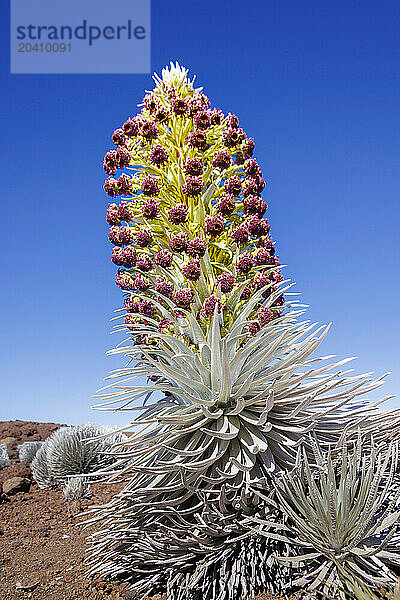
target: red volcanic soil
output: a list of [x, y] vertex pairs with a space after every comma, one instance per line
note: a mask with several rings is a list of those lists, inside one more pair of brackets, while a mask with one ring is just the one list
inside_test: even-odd
[[19, 463], [17, 449], [17, 445], [26, 441], [44, 440], [60, 426], [52, 423], [38, 423], [18, 421], [0, 422], [0, 443], [7, 443], [11, 463], [10, 467], [0, 469], [0, 485], [12, 477], [23, 477], [30, 480], [29, 491], [21, 492], [8, 496], [2, 494], [0, 508], [0, 599], [5, 600], [31, 598], [35, 600], [98, 600], [106, 598], [110, 600], [128, 598], [123, 585], [111, 584], [100, 579], [90, 579], [85, 577], [85, 568], [83, 562], [85, 554], [85, 538], [89, 531], [82, 531], [77, 525], [76, 515], [92, 504], [105, 503], [114, 491], [114, 487], [99, 484], [92, 486], [92, 499], [66, 503], [60, 490], [40, 490], [32, 478], [29, 465]]

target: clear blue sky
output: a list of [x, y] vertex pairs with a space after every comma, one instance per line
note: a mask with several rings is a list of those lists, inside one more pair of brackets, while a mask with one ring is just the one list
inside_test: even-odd
[[[393, 372], [382, 392], [389, 395], [399, 393], [399, 233], [400, 222], [399, 127], [400, 85], [399, 3], [343, 0], [328, 1], [166, 1], [152, 0], [152, 70], [160, 71], [169, 60], [177, 60], [195, 72], [215, 106], [237, 113], [245, 130], [256, 139], [256, 155], [268, 179], [269, 215], [281, 259], [309, 307], [309, 318], [322, 322], [333, 321], [334, 327], [322, 352], [357, 356], [356, 371]], [[101, 189], [104, 175], [101, 164], [113, 130], [132, 114], [145, 89], [152, 86], [150, 75], [9, 75], [8, 12], [1, 17], [1, 79], [2, 253], [0, 418], [78, 423], [88, 421], [123, 423], [127, 416], [90, 411], [91, 397], [108, 371], [123, 363], [104, 354], [118, 340], [110, 334], [109, 318], [121, 302], [121, 294], [115, 286], [104, 214], [108, 199]], [[398, 398], [390, 406], [400, 406]]]

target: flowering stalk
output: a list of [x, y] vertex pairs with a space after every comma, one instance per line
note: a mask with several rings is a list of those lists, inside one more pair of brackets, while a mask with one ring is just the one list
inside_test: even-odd
[[[104, 189], [111, 197], [121, 196], [120, 204], [111, 203], [107, 210], [107, 220], [110, 226], [109, 238], [114, 247], [110, 258], [120, 268], [116, 278], [117, 285], [138, 299], [153, 299], [167, 290], [177, 309], [184, 308], [197, 319], [203, 331], [207, 331], [213, 311], [213, 298], [217, 298], [223, 317], [223, 328], [227, 332], [251, 293], [265, 286], [265, 292], [249, 316], [249, 332], [254, 333], [267, 322], [280, 316], [283, 298], [279, 295], [260, 318], [258, 311], [277, 289], [276, 284], [282, 280], [274, 244], [269, 234], [270, 227], [265, 215], [267, 205], [261, 195], [265, 187], [261, 169], [253, 156], [254, 143], [239, 126], [238, 117], [211, 108], [208, 97], [186, 77], [186, 71], [177, 67], [162, 79], [156, 79], [156, 87], [144, 97], [141, 112], [124, 123], [112, 136], [117, 148], [106, 153], [103, 166], [110, 177], [104, 182]], [[159, 323], [163, 321], [162, 311], [157, 309], [154, 316]], [[145, 316], [139, 303], [139, 314]], [[149, 285], [144, 290], [143, 280]], [[132, 321], [128, 314], [127, 325]]]

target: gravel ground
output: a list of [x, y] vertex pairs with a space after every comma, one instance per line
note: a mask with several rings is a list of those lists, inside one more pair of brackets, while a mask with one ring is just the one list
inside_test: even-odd
[[127, 596], [123, 585], [111, 584], [98, 579], [88, 579], [85, 575], [84, 559], [85, 555], [85, 538], [90, 530], [83, 531], [77, 524], [79, 520], [77, 515], [94, 503], [104, 503], [110, 498], [110, 494], [115, 493], [115, 486], [97, 484], [92, 486], [92, 499], [66, 503], [60, 490], [40, 490], [32, 478], [29, 465], [18, 463], [17, 445], [25, 441], [45, 440], [59, 425], [47, 423], [35, 423], [19, 421], [10, 422], [0, 422], [0, 443], [7, 443], [11, 464], [8, 468], [0, 469], [0, 484], [12, 477], [24, 477], [32, 481], [29, 491], [1, 497], [0, 512], [0, 599], [5, 600], [29, 598], [40, 600], [99, 600], [105, 598], [116, 600]]

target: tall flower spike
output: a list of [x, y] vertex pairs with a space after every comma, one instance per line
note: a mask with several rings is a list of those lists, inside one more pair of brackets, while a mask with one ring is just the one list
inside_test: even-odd
[[[268, 485], [277, 474], [296, 465], [299, 447], [305, 448], [312, 462], [314, 447], [307, 439], [311, 430], [323, 449], [339, 444], [345, 428], [350, 436], [360, 428], [383, 439], [387, 431], [387, 420], [364, 396], [384, 382], [341, 370], [346, 360], [329, 364], [312, 356], [330, 328], [318, 328], [298, 319], [304, 310], [290, 298], [275, 252], [268, 222], [263, 216], [267, 207], [262, 195], [265, 186], [260, 167], [252, 157], [255, 142], [244, 133], [236, 116], [211, 109], [209, 99], [188, 77], [188, 70], [172, 64], [161, 72], [139, 115], [122, 125], [127, 138], [124, 164], [135, 165], [136, 173], [130, 177], [129, 212], [109, 207], [110, 239], [118, 249], [126, 243], [137, 252], [133, 266], [117, 273], [117, 284], [126, 292], [134, 291], [136, 312], [128, 311], [128, 322], [123, 313], [117, 330], [127, 333], [129, 341], [112, 352], [126, 356], [128, 367], [112, 372], [109, 385], [99, 392], [99, 409], [132, 409], [140, 414], [126, 427], [135, 431], [124, 444], [122, 455], [132, 462], [115, 476], [131, 477], [124, 490], [103, 507], [98, 507], [89, 521], [104, 523], [92, 540], [90, 571], [129, 579], [134, 589], [146, 593], [168, 586], [170, 600], [183, 600], [201, 582], [204, 600], [236, 600], [238, 594], [251, 594], [272, 586], [270, 574], [274, 563], [269, 545], [256, 537], [239, 546], [240, 535], [248, 536], [248, 517], [254, 514], [260, 501], [253, 486]], [[141, 124], [155, 122], [159, 113], [168, 117], [157, 121], [157, 138], [139, 136]], [[226, 588], [208, 583], [213, 562], [203, 556], [215, 557], [215, 570], [228, 581]], [[111, 176], [122, 164], [114, 149], [106, 155], [105, 167]], [[392, 414], [393, 432], [399, 431], [399, 415]], [[113, 250], [114, 260], [120, 261], [120, 250]], [[239, 571], [242, 575], [240, 587], [234, 581]], [[250, 567], [253, 562], [259, 572], [256, 578]], [[127, 225], [121, 228], [116, 213]], [[139, 384], [146, 377], [148, 385]], [[113, 183], [105, 185], [113, 191]]]

